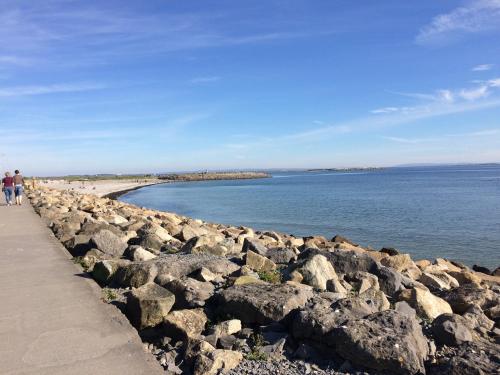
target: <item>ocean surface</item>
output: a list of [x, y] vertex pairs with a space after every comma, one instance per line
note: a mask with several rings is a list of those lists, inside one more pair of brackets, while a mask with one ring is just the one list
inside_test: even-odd
[[401, 251], [410, 253], [414, 259], [443, 257], [463, 262], [469, 265], [479, 264], [493, 269], [500, 265], [500, 165], [466, 165], [456, 166], [393, 168], [363, 172], [272, 172], [273, 178], [252, 180], [189, 182], [173, 183], [145, 187], [122, 196], [120, 200], [137, 205], [165, 211], [169, 211], [212, 222], [247, 226], [261, 230], [273, 230], [301, 236], [323, 235], [329, 238], [338, 233], [362, 245], [378, 249], [382, 247], [395, 247]]

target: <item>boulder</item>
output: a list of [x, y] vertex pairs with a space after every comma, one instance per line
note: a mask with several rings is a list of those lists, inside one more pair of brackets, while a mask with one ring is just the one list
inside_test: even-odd
[[466, 342], [458, 347], [457, 347], [452, 356], [440, 359], [441, 368], [437, 372], [433, 372], [433, 374], [457, 375], [475, 375], [498, 374], [500, 351], [500, 346], [483, 340], [479, 342]]
[[150, 222], [149, 222], [144, 225], [141, 226], [138, 231], [138, 235], [140, 236], [144, 236], [148, 234], [152, 234], [159, 238], [162, 242], [171, 242], [169, 241], [180, 242], [172, 236], [170, 234], [166, 229], [157, 224]]
[[164, 288], [154, 283], [149, 283], [137, 288], [133, 288], [127, 300], [127, 314], [131, 322], [139, 329], [143, 329], [147, 327], [153, 327], [161, 323], [170, 311], [175, 302], [175, 296], [170, 292]]
[[267, 258], [277, 264], [288, 264], [297, 258], [297, 256], [294, 251], [288, 248], [273, 248], [267, 251]]
[[315, 341], [323, 345], [334, 345], [335, 340], [332, 333], [333, 329], [349, 321], [347, 320], [365, 317], [378, 311], [377, 308], [366, 303], [362, 298], [356, 297], [343, 298], [337, 301], [317, 296], [315, 296], [310, 302], [295, 315], [292, 326], [292, 334], [297, 339], [305, 339]]
[[379, 251], [382, 253], [388, 254], [390, 256], [395, 256], [400, 254], [400, 253], [397, 249], [390, 247], [384, 247]]
[[238, 364], [243, 360], [243, 354], [237, 351], [217, 349], [216, 350], [201, 354], [196, 358], [193, 373], [193, 375], [215, 375], [226, 372], [238, 366]]
[[244, 252], [253, 251], [253, 252], [263, 256], [266, 256], [268, 250], [261, 241], [257, 240], [258, 239], [248, 238], [248, 237], [244, 239], [242, 251]]
[[164, 325], [165, 329], [164, 331], [168, 337], [187, 339], [195, 339], [200, 336], [204, 329], [207, 319], [203, 309], [199, 308], [197, 309], [189, 309], [172, 311], [168, 315], [164, 316]]
[[466, 319], [459, 315], [453, 314], [442, 314], [435, 319], [432, 324], [432, 331], [435, 339], [440, 345], [457, 346], [463, 344], [461, 343], [472, 341], [472, 335], [467, 325], [468, 325]]
[[300, 269], [300, 272], [303, 276], [303, 282], [317, 289], [323, 290], [327, 290], [327, 282], [333, 279], [337, 279], [338, 277], [333, 267], [326, 257], [320, 254], [318, 254], [311, 257], [304, 263]]
[[380, 288], [385, 294], [392, 297], [402, 290], [404, 289], [403, 282], [403, 278], [400, 273], [391, 268], [387, 267], [379, 267], [375, 273], [376, 277], [377, 276]]
[[232, 335], [241, 331], [242, 327], [241, 321], [238, 319], [231, 319], [217, 324], [213, 329], [213, 332], [217, 337], [224, 336]]
[[239, 276], [239, 277], [235, 279], [233, 285], [238, 286], [238, 285], [255, 284], [265, 284], [266, 282], [259, 279], [258, 277], [249, 275], [242, 275], [244, 276]]
[[284, 319], [294, 310], [304, 306], [307, 301], [313, 294], [311, 288], [306, 286], [287, 284], [256, 284], [235, 285], [222, 291], [219, 295], [219, 312], [239, 319], [245, 323], [250, 323], [266, 324], [275, 321], [280, 321]]
[[467, 322], [468, 327], [479, 332], [484, 331], [489, 331], [493, 329], [495, 322], [487, 317], [479, 306], [473, 304], [463, 315], [463, 317]]
[[240, 268], [238, 265], [223, 257], [220, 257], [208, 254], [167, 254], [149, 262], [154, 262], [158, 270], [158, 275], [168, 275], [174, 278], [182, 278], [198, 271], [202, 268], [209, 269], [213, 274], [226, 276], [235, 272]]
[[159, 237], [156, 235], [152, 233], [146, 233], [130, 240], [129, 243], [140, 246], [146, 249], [152, 250], [158, 253], [164, 244], [164, 241]]
[[153, 259], [157, 257], [158, 256], [150, 252], [139, 246], [132, 245], [134, 246], [131, 246], [127, 249], [128, 255], [132, 261], [137, 261], [135, 262], [143, 261], [147, 261]]
[[191, 308], [204, 306], [206, 301], [214, 294], [214, 286], [209, 282], [201, 282], [189, 277], [183, 277], [183, 278], [170, 281], [163, 286], [174, 294], [176, 298], [175, 308]]
[[394, 269], [399, 272], [401, 272], [408, 269], [416, 266], [409, 254], [400, 254], [388, 257], [381, 260], [381, 264], [387, 267], [390, 267]]
[[143, 285], [148, 283], [153, 282], [158, 273], [158, 269], [153, 261], [146, 262], [138, 262], [125, 265], [120, 267], [117, 271], [114, 280], [120, 285], [124, 287], [133, 287], [137, 288]]
[[399, 294], [399, 299], [407, 302], [416, 310], [418, 315], [431, 320], [435, 319], [438, 316], [445, 313], [452, 313], [451, 307], [445, 300], [434, 295], [430, 292], [419, 288], [405, 290]]
[[276, 264], [264, 256], [258, 254], [248, 249], [246, 256], [246, 265], [250, 268], [256, 271], [271, 271], [276, 269]]
[[436, 272], [432, 273], [424, 272], [422, 274], [418, 280], [420, 282], [426, 286], [431, 289], [438, 290], [447, 290], [459, 286], [458, 281], [449, 275], [445, 272], [441, 271], [442, 272]]
[[108, 260], [104, 260], [96, 262], [93, 267], [92, 272], [92, 277], [98, 282], [102, 285], [106, 285], [109, 284], [120, 267], [126, 266], [129, 264], [129, 260], [114, 259], [110, 259]]
[[379, 267], [375, 261], [369, 256], [365, 254], [358, 254], [354, 252], [337, 250], [333, 251], [327, 251], [311, 248], [310, 248], [303, 251], [299, 256], [299, 260], [306, 260], [318, 254], [325, 256], [334, 268], [337, 274], [344, 274], [359, 271], [374, 273]]
[[484, 310], [493, 305], [498, 304], [498, 298], [493, 291], [481, 288], [481, 287], [474, 284], [467, 284], [457, 288], [451, 289], [444, 294], [443, 298], [450, 304], [453, 311], [459, 314], [464, 314], [472, 305], [477, 305]]
[[104, 253], [108, 254], [114, 257], [121, 257], [127, 247], [127, 243], [122, 240], [122, 239], [112, 232], [110, 230], [104, 229], [92, 235], [90, 241], [90, 246], [98, 249]]
[[369, 289], [379, 290], [380, 288], [378, 280], [376, 276], [366, 272], [358, 272], [360, 271], [352, 273], [346, 274], [344, 278], [359, 294], [363, 294], [365, 292]]
[[341, 356], [353, 364], [377, 371], [403, 375], [425, 373], [424, 363], [428, 354], [427, 342], [417, 321], [413, 318], [393, 310], [389, 310], [373, 314], [365, 318], [351, 320], [334, 330], [336, 352]]

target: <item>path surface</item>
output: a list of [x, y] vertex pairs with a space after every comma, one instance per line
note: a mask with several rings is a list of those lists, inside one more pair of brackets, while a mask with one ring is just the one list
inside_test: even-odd
[[100, 290], [94, 281], [84, 277], [62, 245], [52, 235], [50, 231], [29, 205], [8, 207], [3, 206], [3, 198], [0, 210], [0, 374], [121, 374], [163, 374], [162, 369], [153, 357], [144, 351], [140, 339], [125, 317], [113, 306], [103, 303], [100, 299]]

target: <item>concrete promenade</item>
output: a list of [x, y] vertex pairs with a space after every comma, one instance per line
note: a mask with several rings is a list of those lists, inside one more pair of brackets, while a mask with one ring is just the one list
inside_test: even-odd
[[72, 261], [70, 256], [26, 201], [22, 207], [6, 207], [2, 196], [0, 210], [0, 374], [143, 374], [162, 374], [163, 370], [152, 356], [144, 351], [139, 337], [128, 321], [115, 307], [101, 302], [100, 290], [93, 280], [86, 278]]

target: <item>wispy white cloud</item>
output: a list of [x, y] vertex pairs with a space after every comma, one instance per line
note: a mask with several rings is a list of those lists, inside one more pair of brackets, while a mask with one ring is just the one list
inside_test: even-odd
[[380, 108], [369, 111], [374, 114], [385, 114], [390, 113], [397, 112], [401, 109], [398, 107], [382, 107], [384, 108]]
[[34, 60], [26, 58], [12, 55], [2, 55], [4, 56], [0, 56], [0, 65], [16, 65], [23, 66], [30, 65], [34, 62], [32, 61]]
[[487, 71], [492, 69], [494, 65], [492, 64], [482, 64], [475, 66], [470, 70], [475, 71]]
[[492, 79], [488, 81], [488, 85], [491, 87], [500, 87], [500, 78], [494, 78], [496, 79]]
[[469, 1], [467, 5], [460, 7], [454, 9], [448, 13], [438, 15], [428, 24], [421, 28], [416, 38], [416, 42], [421, 44], [445, 42], [458, 37], [462, 34], [477, 33], [485, 32], [500, 29], [500, 0], [476, 0], [474, 1]]
[[399, 143], [410, 144], [415, 144], [432, 142], [439, 141], [439, 138], [406, 138], [402, 137], [386, 136], [382, 136], [381, 138], [391, 141]]
[[72, 83], [70, 84], [58, 84], [39, 86], [19, 86], [3, 88], [0, 88], [0, 97], [11, 97], [26, 96], [63, 93], [76, 92], [96, 90], [105, 89], [107, 85], [95, 83]]
[[433, 137], [415, 138], [402, 137], [392, 136], [381, 136], [381, 138], [394, 142], [398, 143], [409, 144], [421, 144], [430, 143], [445, 142], [450, 140], [450, 138], [461, 138], [478, 137], [482, 137], [500, 134], [500, 129], [497, 128], [493, 129], [487, 129], [470, 132], [459, 133], [451, 134], [445, 134], [438, 136]]
[[196, 77], [190, 80], [189, 83], [194, 84], [198, 84], [211, 83], [219, 81], [222, 78], [219, 76], [207, 76], [203, 77]]
[[482, 85], [478, 87], [471, 89], [463, 89], [457, 94], [462, 98], [466, 100], [471, 101], [472, 101], [487, 97], [489, 94], [488, 86], [486, 85]]

